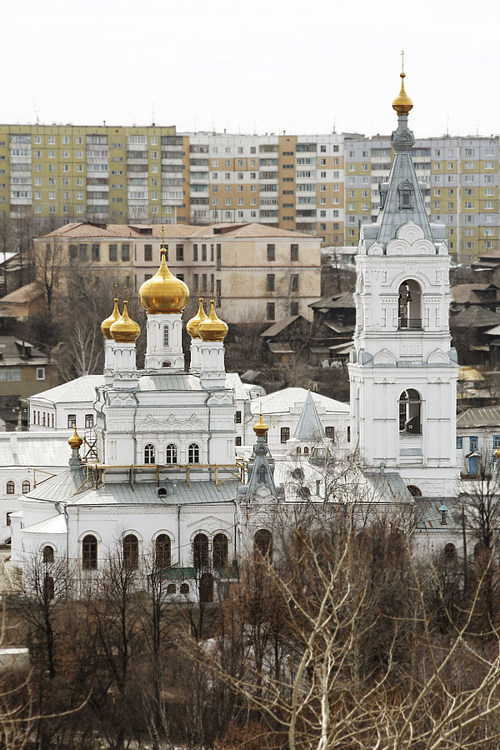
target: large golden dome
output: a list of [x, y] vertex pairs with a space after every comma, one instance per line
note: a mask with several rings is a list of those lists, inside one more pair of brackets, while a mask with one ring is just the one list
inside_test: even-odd
[[142, 284], [139, 290], [139, 298], [142, 305], [148, 314], [175, 313], [181, 313], [188, 301], [189, 297], [189, 292], [188, 288], [184, 282], [174, 276], [170, 271], [167, 266], [165, 257], [166, 253], [165, 248], [161, 247], [161, 261], [160, 266], [157, 272], [153, 277]]
[[203, 321], [207, 320], [207, 316], [204, 309], [203, 304], [203, 299], [201, 296], [199, 299], [199, 308], [197, 314], [187, 322], [186, 329], [192, 339], [200, 339], [199, 331], [198, 330], [199, 326]]
[[394, 100], [392, 104], [393, 109], [400, 115], [406, 115], [410, 112], [413, 107], [413, 103], [409, 96], [407, 95], [404, 86], [404, 82], [405, 74], [403, 71], [400, 75], [401, 79], [401, 89], [398, 95]]
[[216, 342], [224, 341], [228, 331], [228, 327], [226, 323], [219, 319], [215, 311], [214, 302], [212, 298], [210, 312], [207, 318], [198, 325], [198, 335], [203, 341]]
[[112, 312], [110, 316], [104, 320], [101, 324], [101, 330], [103, 334], [106, 339], [112, 339], [111, 335], [110, 330], [111, 325], [119, 319], [120, 315], [118, 307], [118, 297], [115, 296], [114, 301], [114, 307]]
[[120, 343], [134, 343], [140, 334], [140, 328], [138, 324], [129, 317], [128, 310], [128, 302], [124, 300], [124, 305], [123, 312], [119, 319], [111, 325], [110, 330], [111, 335], [115, 342]]

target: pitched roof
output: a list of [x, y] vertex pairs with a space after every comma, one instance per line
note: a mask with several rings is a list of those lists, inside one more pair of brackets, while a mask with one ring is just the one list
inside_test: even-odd
[[277, 335], [286, 329], [290, 325], [299, 319], [307, 323], [309, 322], [301, 315], [295, 315], [276, 322], [267, 329], [260, 334], [262, 338], [271, 338]]
[[300, 413], [307, 396], [310, 393], [319, 414], [330, 414], [334, 412], [349, 413], [350, 409], [349, 404], [332, 399], [316, 392], [308, 392], [305, 388], [295, 387], [289, 387], [269, 394], [260, 398], [254, 398], [250, 405], [252, 414], [258, 416], [261, 409], [264, 416], [267, 414], [275, 414]]
[[338, 308], [345, 309], [345, 308], [354, 309], [355, 307], [354, 297], [352, 292], [346, 292], [346, 293], [325, 297], [308, 305], [313, 309], [334, 309]]
[[315, 236], [308, 234], [257, 223], [235, 224], [212, 224], [204, 226], [183, 224], [154, 224], [150, 225], [118, 224], [100, 224], [88, 222], [73, 222], [65, 225], [49, 233], [43, 237], [108, 238], [137, 238], [150, 236], [159, 239], [163, 236], [167, 239], [183, 239], [195, 237], [204, 238], [213, 238], [217, 236], [240, 238], [306, 238], [318, 240]]
[[480, 427], [498, 427], [500, 430], [500, 406], [491, 406], [487, 407], [470, 408], [457, 416], [457, 428], [463, 428], [461, 429]]
[[451, 327], [475, 328], [488, 327], [492, 327], [500, 324], [500, 315], [478, 305], [471, 305], [470, 307], [457, 313], [452, 313], [450, 320]]
[[497, 289], [496, 285], [486, 284], [462, 284], [451, 287], [450, 291], [454, 302], [458, 304], [466, 304], [464, 303], [476, 304], [485, 301], [484, 297], [476, 293], [492, 289]]
[[84, 375], [73, 380], [39, 393], [30, 398], [36, 401], [42, 399], [54, 403], [95, 402], [95, 388], [104, 383], [104, 375]]
[[22, 304], [33, 300], [43, 295], [43, 289], [40, 283], [35, 281], [31, 283], [27, 284], [0, 298], [0, 306], [4, 303], [17, 304]]

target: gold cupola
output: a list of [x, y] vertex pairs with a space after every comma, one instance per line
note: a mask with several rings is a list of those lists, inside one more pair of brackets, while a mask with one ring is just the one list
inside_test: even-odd
[[261, 411], [258, 422], [254, 425], [253, 429], [257, 437], [264, 437], [267, 433], [270, 427], [264, 422]]
[[393, 109], [400, 115], [406, 115], [410, 112], [413, 107], [413, 103], [409, 96], [406, 93], [404, 86], [404, 82], [405, 74], [403, 70], [400, 75], [401, 79], [401, 89], [398, 95], [394, 100], [392, 104]]
[[73, 435], [68, 439], [68, 443], [70, 446], [72, 450], [79, 450], [83, 442], [82, 438], [78, 435], [77, 430], [75, 424]]
[[131, 319], [128, 313], [128, 301], [124, 300], [123, 314], [110, 327], [110, 333], [115, 342], [120, 343], [134, 343], [140, 335], [140, 327], [135, 321]]
[[220, 319], [218, 317], [215, 311], [214, 300], [211, 300], [210, 312], [207, 318], [198, 325], [198, 335], [203, 341], [214, 342], [223, 342], [228, 332], [228, 327], [226, 323]]
[[120, 313], [118, 307], [118, 301], [117, 292], [115, 288], [114, 306], [113, 310], [110, 316], [104, 320], [101, 324], [101, 330], [105, 338], [110, 340], [112, 337], [110, 332], [110, 328], [113, 323], [117, 321], [120, 317]]
[[197, 314], [187, 322], [186, 329], [192, 340], [193, 339], [201, 339], [198, 331], [199, 326], [203, 321], [207, 320], [207, 316], [204, 309], [203, 302], [203, 297], [199, 296], [199, 308]]
[[148, 314], [157, 314], [180, 313], [185, 307], [189, 299], [189, 292], [188, 288], [184, 282], [173, 275], [168, 268], [166, 261], [166, 251], [163, 246], [161, 249], [161, 259], [160, 266], [157, 272], [153, 277], [142, 284], [139, 290], [139, 297], [141, 304]]

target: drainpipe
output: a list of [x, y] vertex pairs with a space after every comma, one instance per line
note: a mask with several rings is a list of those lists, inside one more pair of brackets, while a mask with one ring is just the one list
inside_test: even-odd
[[181, 554], [181, 550], [180, 529], [180, 520], [181, 508], [180, 504], [177, 504], [177, 524], [178, 546], [178, 564], [180, 568]]

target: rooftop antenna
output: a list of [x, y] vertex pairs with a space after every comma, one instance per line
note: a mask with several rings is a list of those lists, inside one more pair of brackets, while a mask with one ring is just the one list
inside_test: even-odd
[[155, 105], [153, 101], [152, 106], [152, 125], [154, 128], [155, 124]]
[[39, 124], [40, 122], [38, 113], [36, 105], [36, 104], [33, 100], [33, 108], [36, 121], [36, 124]]

